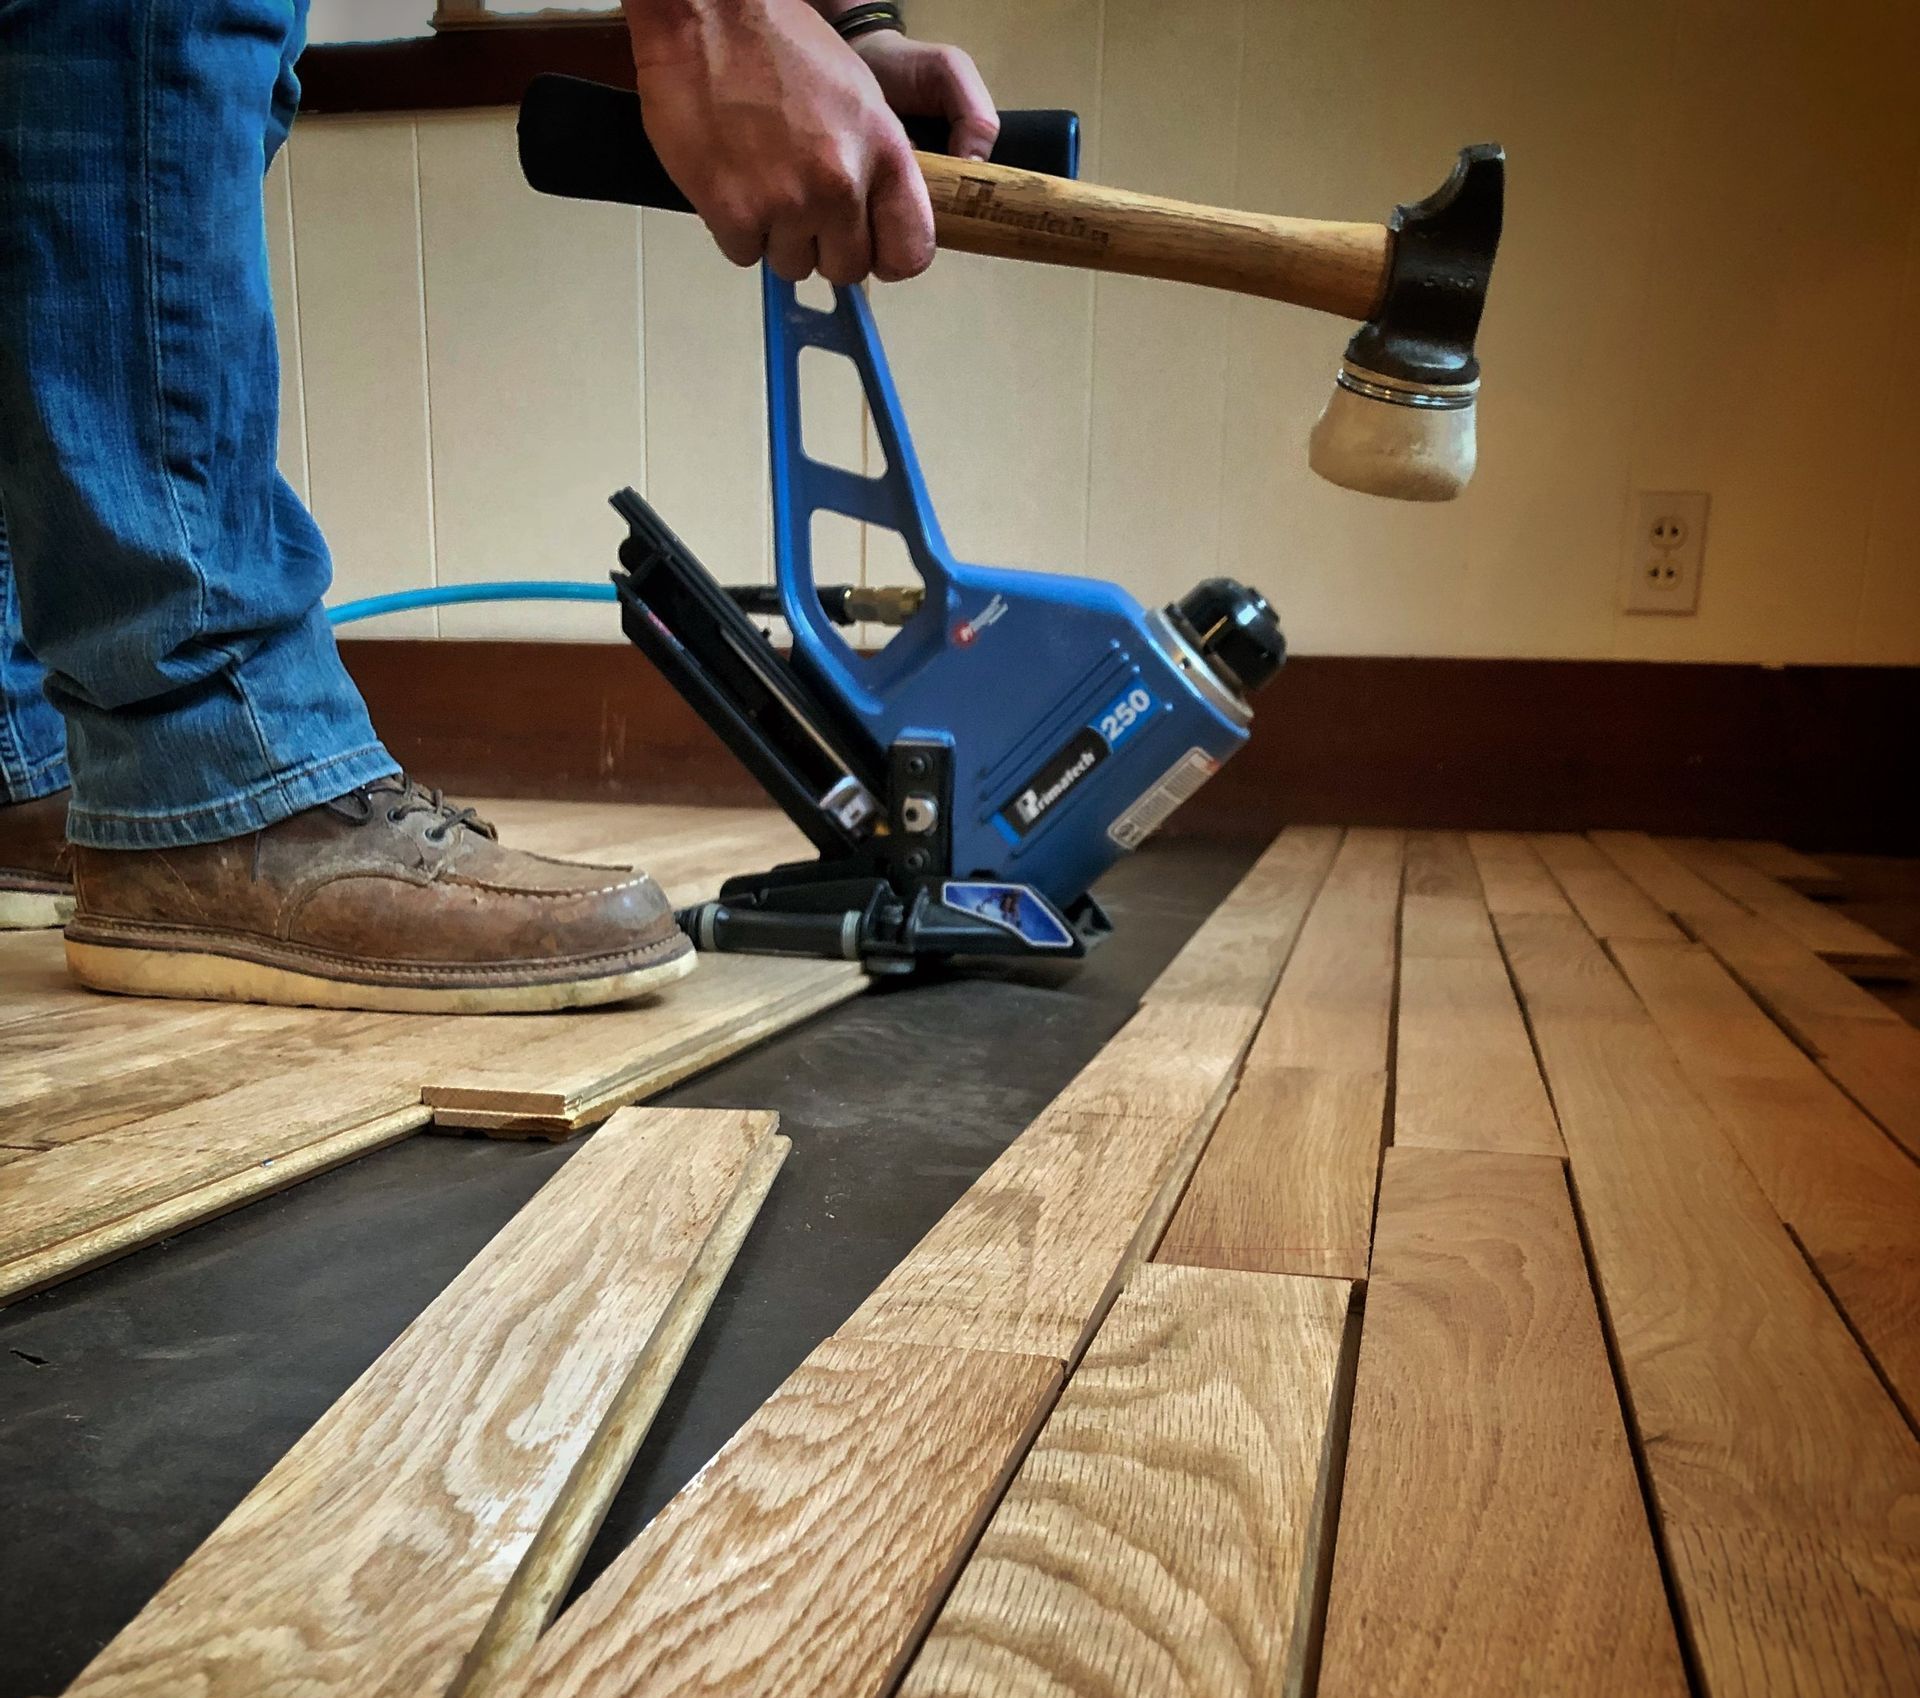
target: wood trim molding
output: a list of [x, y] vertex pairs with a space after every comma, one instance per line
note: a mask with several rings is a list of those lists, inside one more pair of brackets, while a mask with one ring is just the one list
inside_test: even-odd
[[624, 87], [634, 85], [630, 41], [624, 23], [613, 21], [489, 26], [442, 31], [430, 36], [387, 42], [328, 44], [309, 47], [297, 62], [302, 112], [320, 114], [367, 113], [517, 105], [531, 77], [544, 72], [562, 72]]
[[[1912, 744], [1896, 728], [1920, 725], [1920, 668], [1738, 666], [1627, 662], [1296, 656], [1260, 697], [1252, 742], [1169, 823], [1170, 834], [1222, 836], [1265, 834], [1294, 821], [1439, 828], [1570, 830], [1617, 827], [1676, 834], [1780, 839], [1810, 849], [1920, 855], [1920, 791], [1901, 770]], [[625, 644], [345, 640], [340, 647], [394, 755], [419, 776], [456, 794], [632, 801], [740, 803], [765, 799], [750, 777], [641, 656]]]

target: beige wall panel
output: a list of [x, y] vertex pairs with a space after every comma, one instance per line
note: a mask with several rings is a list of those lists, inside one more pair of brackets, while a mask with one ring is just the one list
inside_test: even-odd
[[[290, 148], [310, 503], [331, 544], [335, 571], [333, 602], [435, 582], [426, 369], [414, 128], [411, 119], [304, 119]], [[356, 626], [355, 636], [414, 637], [435, 635], [435, 614], [422, 610]]]
[[[873, 299], [933, 499], [950, 543], [960, 558], [986, 564], [1081, 570], [1086, 567], [1093, 283], [1088, 273], [943, 253], [926, 276], [907, 284], [875, 288]], [[921, 0], [914, 13], [914, 30], [927, 38], [957, 42], [974, 54], [1000, 106], [1068, 106], [1081, 112], [1090, 139], [1099, 135], [1098, 71], [1101, 5], [1098, 0]], [[1097, 153], [1089, 150], [1084, 174], [1098, 176]]]
[[[1121, 580], [1150, 604], [1168, 602], [1217, 569], [1226, 380], [1233, 302], [1222, 294], [1153, 281], [1103, 276], [1095, 282], [1088, 571]], [[1106, 177], [1129, 188], [1218, 205], [1233, 199], [1245, 0], [1196, 0], [1176, 8], [1151, 0], [1107, 0], [1101, 69], [1102, 163]]]
[[[1615, 652], [1647, 658], [1814, 662], [1852, 659], [1876, 478], [1886, 464], [1876, 439], [1886, 402], [1887, 366], [1871, 327], [1884, 325], [1908, 255], [1920, 113], [1911, 85], [1920, 16], [1903, 0], [1814, 9], [1786, 0], [1748, 6], [1689, 0], [1680, 8], [1667, 96], [1658, 104], [1659, 175], [1648, 184], [1643, 212], [1653, 235], [1647, 313], [1634, 349], [1640, 403], [1632, 472], [1638, 487], [1707, 489], [1714, 496], [1699, 617], [1620, 619]], [[1911, 406], [1903, 409], [1903, 481], [1919, 458]]]
[[270, 279], [275, 314], [279, 369], [279, 467], [289, 483], [305, 500], [308, 486], [297, 293], [293, 243], [293, 217], [289, 156], [284, 147], [267, 173], [263, 192]]
[[1852, 659], [1871, 663], [1920, 664], [1920, 439], [1920, 312], [1920, 168], [1915, 169], [1908, 199], [1906, 268], [1899, 306], [1879, 321], [1890, 339], [1891, 366], [1884, 378], [1878, 425], [1878, 462], [1862, 589]]
[[[533, 577], [604, 583], [624, 528], [605, 503], [614, 489], [643, 482], [640, 223], [633, 209], [539, 196], [526, 186], [517, 162], [512, 111], [420, 119], [421, 193], [437, 550], [444, 584]], [[613, 608], [557, 603], [499, 603], [442, 610], [447, 635], [622, 639]]]

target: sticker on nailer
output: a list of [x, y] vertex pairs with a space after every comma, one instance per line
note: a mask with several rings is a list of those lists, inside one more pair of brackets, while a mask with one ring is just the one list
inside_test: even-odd
[[1185, 755], [1151, 788], [1141, 796], [1108, 827], [1108, 835], [1122, 850], [1133, 851], [1154, 833], [1177, 808], [1194, 794], [1218, 769], [1218, 762], [1201, 749], [1193, 748]]
[[1074, 935], [1032, 889], [1026, 885], [959, 881], [948, 881], [942, 885], [941, 900], [948, 906], [973, 915], [1016, 935], [1035, 948], [1072, 948]]

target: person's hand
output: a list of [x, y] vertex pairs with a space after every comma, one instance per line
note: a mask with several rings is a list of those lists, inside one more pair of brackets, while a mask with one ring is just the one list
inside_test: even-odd
[[854, 49], [868, 66], [893, 110], [901, 115], [942, 117], [951, 123], [949, 152], [957, 158], [987, 160], [998, 135], [1000, 118], [972, 57], [957, 47], [916, 41], [892, 29], [870, 31], [854, 39]]
[[627, 0], [646, 131], [669, 174], [695, 208], [730, 261], [748, 267], [765, 257], [780, 276], [799, 282], [818, 268], [833, 283], [852, 284], [872, 275], [891, 282], [923, 272], [935, 254], [930, 202], [909, 143], [873, 72], [803, 0]]

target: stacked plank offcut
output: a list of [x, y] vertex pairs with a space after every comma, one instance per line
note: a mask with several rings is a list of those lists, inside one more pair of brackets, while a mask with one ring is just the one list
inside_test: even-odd
[[788, 1698], [1250, 1698], [1254, 1695], [1915, 1694], [1920, 1681], [1920, 1036], [1850, 977], [1905, 972], [1900, 953], [1807, 900], [1823, 869], [1764, 845], [1290, 828], [1269, 847], [1104, 1048], [638, 1537], [549, 1625], [583, 1547], [781, 1154], [769, 1116], [629, 1110], [613, 1119], [220, 1528], [73, 1688], [79, 1694], [420, 1693], [545, 1698], [736, 1694]]

